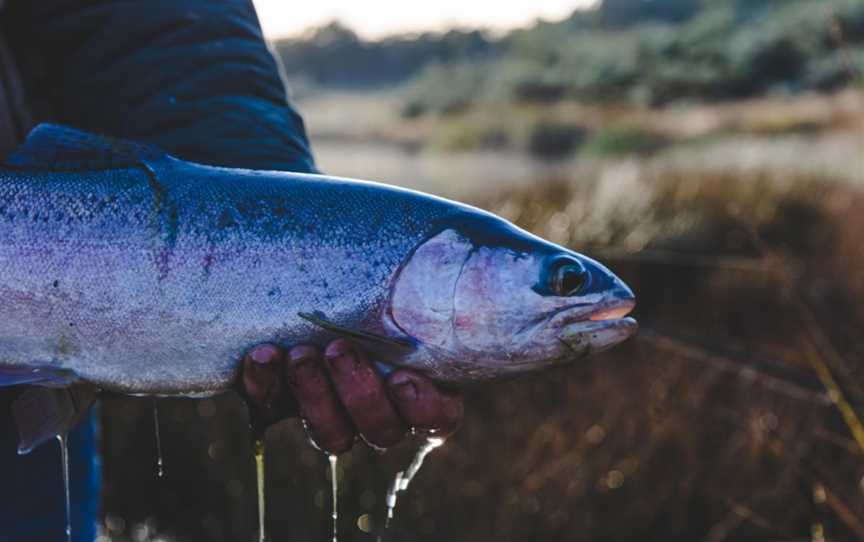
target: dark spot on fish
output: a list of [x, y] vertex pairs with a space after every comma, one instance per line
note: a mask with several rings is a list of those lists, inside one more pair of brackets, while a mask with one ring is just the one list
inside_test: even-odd
[[150, 222], [153, 230], [154, 256], [160, 280], [164, 279], [167, 274], [179, 231], [179, 219], [177, 206], [169, 204], [166, 191], [159, 181], [154, 170], [146, 164], [141, 164], [146, 174], [149, 185], [153, 194], [153, 208]]
[[289, 211], [287, 207], [284, 202], [277, 202], [273, 209], [273, 214], [282, 217], [288, 215]]
[[178, 235], [179, 229], [179, 212], [176, 206], [171, 206], [169, 214], [168, 227], [168, 234], [169, 242], [172, 246], [176, 243], [176, 239]]
[[52, 284], [54, 288], [59, 288], [59, 280], [54, 280]]
[[158, 278], [160, 281], [167, 277], [168, 273], [170, 270], [170, 260], [172, 255], [171, 250], [166, 248], [159, 251], [156, 255], [156, 264], [158, 271]]
[[218, 225], [220, 229], [225, 229], [233, 227], [237, 224], [236, 223], [233, 217], [230, 212], [226, 209], [224, 210], [219, 219]]
[[204, 273], [209, 276], [211, 266], [215, 259], [215, 258], [212, 254], [208, 254], [203, 257], [204, 267]]
[[281, 295], [281, 289], [277, 287], [271, 289], [268, 293], [268, 297], [274, 297], [280, 295]]
[[146, 166], [145, 170], [147, 174], [148, 183], [152, 191], [154, 200], [154, 210], [157, 215], [161, 214], [162, 208], [164, 204], [165, 196], [165, 190], [159, 182], [153, 170]]
[[104, 211], [108, 204], [105, 200], [98, 200], [93, 206], [94, 212], [98, 213], [102, 213]]

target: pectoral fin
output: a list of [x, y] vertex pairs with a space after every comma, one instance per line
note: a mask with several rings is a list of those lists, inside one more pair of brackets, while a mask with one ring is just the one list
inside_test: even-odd
[[0, 387], [24, 384], [34, 384], [55, 387], [67, 386], [75, 382], [78, 379], [74, 372], [50, 366], [40, 367], [16, 367], [0, 366]]
[[330, 332], [355, 340], [369, 349], [369, 353], [383, 360], [399, 358], [408, 355], [416, 350], [416, 344], [408, 339], [390, 337], [362, 330], [349, 329], [334, 323], [326, 319], [319, 313], [313, 313], [298, 312], [298, 316]]
[[12, 405], [12, 412], [19, 434], [18, 454], [27, 454], [40, 445], [58, 435], [64, 435], [77, 425], [86, 414], [96, 397], [98, 389], [88, 384], [80, 384], [67, 388], [30, 387], [23, 392]]

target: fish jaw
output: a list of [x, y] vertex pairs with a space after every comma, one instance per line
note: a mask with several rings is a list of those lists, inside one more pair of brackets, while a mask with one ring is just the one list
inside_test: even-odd
[[634, 335], [638, 329], [638, 325], [635, 319], [629, 317], [598, 321], [588, 321], [571, 324], [562, 329], [558, 337], [573, 353], [573, 357], [565, 360], [579, 359], [608, 349], [620, 343]]
[[598, 305], [595, 312], [591, 313], [587, 319], [578, 318], [574, 321], [564, 323], [557, 335], [558, 339], [573, 352], [574, 357], [579, 358], [608, 349], [620, 343], [634, 335], [638, 330], [638, 324], [635, 319], [627, 316], [635, 307], [635, 301], [631, 296], [614, 298]]

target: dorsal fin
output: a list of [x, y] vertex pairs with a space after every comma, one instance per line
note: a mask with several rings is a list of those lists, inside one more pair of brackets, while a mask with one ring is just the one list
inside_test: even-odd
[[155, 147], [110, 137], [93, 134], [65, 126], [45, 123], [37, 126], [29, 133], [25, 141], [4, 162], [5, 166], [14, 168], [59, 171], [89, 171], [128, 167], [142, 165], [145, 161], [157, 159], [165, 156], [164, 152]]

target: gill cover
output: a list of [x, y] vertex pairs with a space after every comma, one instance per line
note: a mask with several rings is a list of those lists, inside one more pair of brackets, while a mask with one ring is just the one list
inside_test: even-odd
[[473, 244], [451, 228], [436, 235], [418, 247], [397, 276], [391, 299], [390, 308], [392, 320], [403, 333], [431, 347], [446, 348], [451, 338], [454, 313], [455, 292], [462, 269], [472, 252]]

